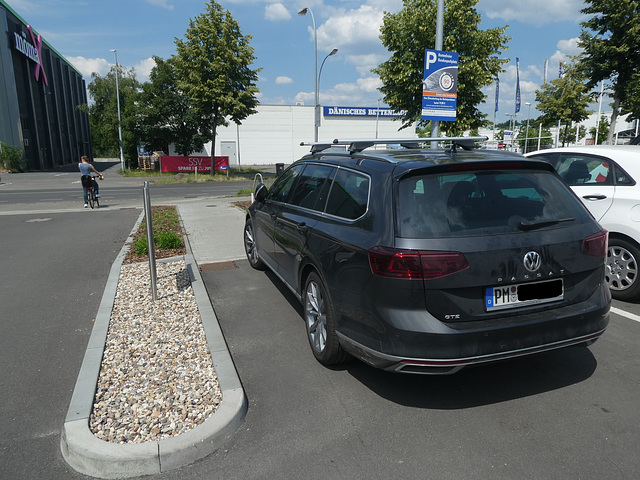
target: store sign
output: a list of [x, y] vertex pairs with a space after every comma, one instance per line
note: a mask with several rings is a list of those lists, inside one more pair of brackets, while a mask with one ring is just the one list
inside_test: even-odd
[[325, 106], [323, 109], [323, 113], [325, 117], [337, 116], [356, 117], [399, 117], [401, 114], [389, 108], [383, 107], [379, 108], [351, 107]]
[[[199, 172], [211, 172], [211, 157], [207, 156], [160, 156], [160, 168], [162, 172], [195, 172], [196, 170]], [[214, 159], [214, 165], [215, 171], [223, 171], [228, 169], [229, 163], [229, 156], [216, 156]]]
[[14, 39], [15, 41], [14, 48], [34, 62], [36, 65], [34, 72], [35, 81], [39, 81], [41, 72], [45, 85], [48, 85], [48, 81], [41, 61], [42, 57], [42, 38], [39, 34], [35, 37], [33, 30], [29, 24], [27, 27], [32, 41], [30, 44], [28, 41], [25, 33], [14, 33]]
[[425, 61], [423, 83], [422, 120], [455, 121], [456, 117], [458, 74], [458, 53], [426, 49], [425, 54]]

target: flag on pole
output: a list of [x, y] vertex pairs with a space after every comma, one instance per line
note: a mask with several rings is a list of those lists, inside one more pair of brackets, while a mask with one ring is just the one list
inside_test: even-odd
[[498, 108], [499, 104], [499, 80], [496, 76], [496, 81], [495, 100], [495, 109], [494, 111], [496, 112], [500, 109]]
[[516, 57], [516, 69], [517, 73], [516, 84], [516, 98], [515, 113], [517, 113], [520, 111], [521, 103], [521, 97], [519, 81], [519, 59], [520, 58]]
[[543, 84], [546, 84], [547, 80], [548, 70], [548, 61], [546, 58], [544, 61], [544, 71]]

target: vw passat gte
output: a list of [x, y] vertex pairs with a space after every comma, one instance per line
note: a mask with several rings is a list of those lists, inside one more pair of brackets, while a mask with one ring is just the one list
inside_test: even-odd
[[[507, 359], [573, 345], [589, 345], [602, 335], [608, 325], [611, 296], [604, 280], [607, 235], [547, 162], [531, 161], [513, 153], [475, 149], [469, 139], [454, 138], [446, 150], [422, 148], [425, 139], [346, 141], [311, 145], [311, 153], [289, 166], [269, 189], [259, 184], [246, 218], [244, 245], [250, 265], [257, 269], [270, 268], [303, 303], [308, 340], [314, 355], [322, 364], [336, 364], [354, 356], [376, 368], [407, 373], [453, 373], [466, 366]], [[369, 149], [375, 143], [400, 145], [382, 150]]]

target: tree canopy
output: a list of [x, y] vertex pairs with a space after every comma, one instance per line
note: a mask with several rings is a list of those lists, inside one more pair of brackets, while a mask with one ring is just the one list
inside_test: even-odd
[[591, 101], [589, 88], [586, 83], [581, 71], [573, 65], [565, 66], [563, 76], [542, 85], [536, 92], [537, 110], [543, 113], [543, 120], [546, 125], [559, 121], [565, 124], [565, 132], [562, 137], [564, 147], [564, 141], [567, 137], [567, 133], [571, 122], [579, 122], [587, 118], [592, 112], [587, 108]]
[[127, 69], [118, 64], [118, 89], [116, 87], [116, 67], [115, 64], [103, 78], [97, 73], [92, 73], [92, 80], [87, 87], [93, 102], [89, 107], [89, 115], [94, 153], [99, 156], [120, 157], [119, 146], [118, 116], [116, 92], [118, 90], [120, 95], [121, 119], [123, 136], [123, 150], [128, 158], [137, 158], [136, 118], [135, 113], [136, 109], [135, 102], [140, 85], [136, 78], [134, 69]]
[[198, 128], [198, 119], [195, 110], [191, 108], [187, 97], [177, 87], [177, 74], [173, 64], [173, 59], [165, 60], [154, 56], [155, 65], [150, 74], [150, 82], [144, 83], [138, 97], [138, 128], [141, 142], [144, 146], [169, 151], [168, 146], [173, 143], [178, 153], [185, 156], [190, 154], [194, 151], [200, 151], [207, 139], [200, 135]]
[[602, 80], [611, 83], [614, 99], [610, 130], [607, 143], [611, 143], [617, 117], [620, 107], [633, 118], [640, 118], [640, 103], [637, 96], [640, 91], [640, 76], [638, 67], [640, 66], [640, 3], [636, 0], [585, 0], [586, 7], [580, 11], [591, 18], [581, 23], [583, 29], [578, 43], [584, 50], [579, 66], [588, 79], [590, 89]]
[[[441, 129], [450, 133], [460, 133], [468, 129], [481, 128], [485, 116], [477, 109], [485, 97], [481, 90], [485, 86], [491, 84], [502, 70], [501, 66], [510, 60], [498, 58], [510, 38], [504, 34], [507, 27], [480, 30], [479, 25], [481, 18], [474, 7], [478, 0], [447, 0], [444, 16], [443, 50], [459, 53], [457, 111], [456, 122], [441, 122]], [[420, 127], [428, 123], [421, 120], [422, 102], [422, 86], [425, 49], [433, 49], [435, 45], [437, 4], [435, 0], [403, 0], [403, 10], [395, 14], [385, 13], [380, 39], [392, 56], [372, 71], [380, 76], [383, 85], [380, 89], [386, 103], [396, 110], [406, 112], [402, 118], [403, 128], [417, 122]]]
[[176, 39], [177, 54], [174, 58], [177, 75], [177, 87], [188, 98], [189, 104], [198, 118], [198, 130], [207, 135], [212, 142], [211, 156], [214, 165], [216, 127], [229, 124], [227, 118], [238, 124], [250, 115], [256, 112], [258, 89], [256, 85], [259, 69], [250, 69], [254, 59], [254, 49], [248, 44], [253, 36], [242, 34], [238, 24], [227, 10], [214, 1], [210, 0], [206, 5], [206, 12], [191, 21], [183, 39]]

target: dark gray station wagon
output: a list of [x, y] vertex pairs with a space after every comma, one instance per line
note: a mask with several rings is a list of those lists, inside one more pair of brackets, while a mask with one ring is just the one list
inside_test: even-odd
[[[314, 355], [322, 364], [336, 364], [354, 356], [375, 367], [397, 372], [437, 374], [452, 373], [468, 365], [507, 359], [573, 345], [590, 346], [608, 326], [611, 296], [604, 280], [607, 235], [547, 162], [528, 160], [518, 154], [474, 149], [469, 139], [448, 139], [451, 148], [440, 150], [420, 147], [427, 139], [337, 141], [332, 144], [312, 144], [310, 154], [289, 166], [269, 189], [259, 184], [246, 219], [244, 242], [249, 263], [256, 269], [270, 268], [303, 303], [308, 339]], [[370, 149], [375, 144], [395, 144], [404, 148]]]

